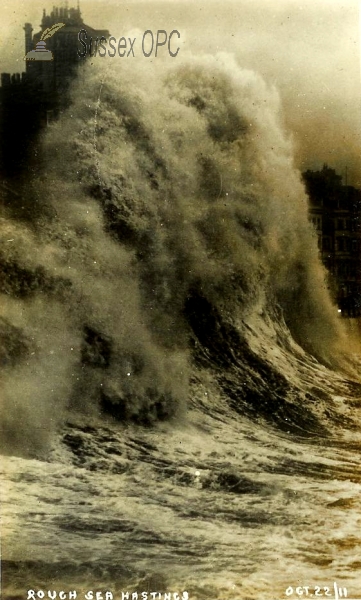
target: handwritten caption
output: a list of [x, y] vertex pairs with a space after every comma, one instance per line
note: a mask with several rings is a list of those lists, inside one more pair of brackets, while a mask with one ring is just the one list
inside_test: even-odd
[[[82, 593], [80, 597], [82, 597], [86, 600], [189, 600], [189, 596], [187, 590], [180, 593], [176, 592], [155, 592], [145, 591], [121, 592], [116, 596], [110, 591], [97, 591], [89, 590]], [[48, 598], [51, 600], [75, 600], [80, 594], [75, 590], [70, 591], [40, 590], [35, 591], [31, 589], [32, 590], [27, 590], [27, 600], [41, 600]]]
[[320, 586], [316, 585], [312, 586], [300, 586], [294, 587], [290, 586], [286, 589], [285, 594], [288, 597], [296, 596], [299, 597], [303, 596], [308, 597], [326, 597], [331, 598], [334, 600], [338, 600], [349, 597], [348, 596], [347, 588], [339, 586], [335, 581], [332, 586]]

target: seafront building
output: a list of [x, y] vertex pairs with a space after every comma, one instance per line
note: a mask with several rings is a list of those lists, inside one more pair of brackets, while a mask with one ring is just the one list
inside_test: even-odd
[[33, 143], [42, 127], [58, 116], [61, 111], [69, 105], [69, 85], [72, 79], [76, 75], [78, 66], [85, 61], [78, 56], [79, 41], [78, 36], [81, 29], [86, 29], [89, 38], [109, 37], [109, 31], [95, 29], [85, 24], [78, 4], [77, 8], [54, 7], [49, 15], [44, 9], [40, 26], [41, 30], [33, 35], [32, 23], [25, 23], [24, 28], [25, 35], [24, 56], [35, 49], [36, 45], [40, 40], [43, 32], [58, 23], [64, 24], [54, 35], [46, 39], [46, 49], [53, 53], [53, 61], [31, 60], [24, 61], [25, 72], [20, 73], [1, 73], [0, 102], [0, 159], [3, 173], [6, 177], [17, 176], [21, 170], [32, 158]]
[[318, 245], [322, 261], [330, 274], [330, 284], [331, 292], [343, 316], [354, 317], [361, 316], [361, 190], [349, 185], [343, 185], [341, 176], [336, 171], [325, 164], [321, 170], [317, 171], [308, 170], [303, 175], [310, 202], [309, 207], [309, 215], [318, 236]]

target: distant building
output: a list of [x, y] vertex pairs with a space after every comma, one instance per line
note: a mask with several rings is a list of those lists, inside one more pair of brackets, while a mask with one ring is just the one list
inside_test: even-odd
[[77, 72], [77, 66], [85, 61], [78, 56], [79, 41], [78, 36], [81, 29], [86, 29], [89, 38], [110, 37], [108, 30], [97, 30], [84, 24], [78, 4], [78, 8], [55, 7], [48, 16], [44, 9], [40, 31], [34, 35], [31, 23], [24, 24], [25, 38], [24, 55], [34, 49], [44, 30], [59, 22], [65, 25], [46, 41], [46, 48], [53, 52], [54, 61], [24, 61], [25, 72], [12, 74], [1, 73], [0, 102], [0, 168], [5, 176], [17, 175], [23, 166], [31, 160], [32, 144], [41, 128], [58, 115], [60, 111], [69, 105], [69, 84]]
[[361, 316], [361, 191], [351, 186], [342, 184], [342, 177], [325, 164], [320, 171], [306, 171], [303, 175], [310, 201], [309, 210], [310, 218], [317, 232], [319, 249], [322, 261], [330, 273], [331, 291], [343, 315], [352, 317]]

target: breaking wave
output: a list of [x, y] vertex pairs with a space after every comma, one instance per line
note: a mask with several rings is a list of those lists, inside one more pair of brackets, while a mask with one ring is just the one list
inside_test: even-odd
[[2, 443], [4, 452], [34, 455], [44, 450], [68, 412], [147, 425], [166, 419], [183, 419], [195, 381], [211, 377], [233, 411], [253, 417], [261, 417], [275, 426], [302, 435], [326, 432], [319, 406], [327, 407], [327, 396], [315, 387], [313, 393], [305, 393], [300, 382], [300, 365], [319, 362], [332, 367], [344, 365], [344, 335], [328, 293], [325, 272], [318, 259], [317, 240], [308, 221], [307, 199], [301, 177], [293, 162], [292, 140], [284, 131], [279, 95], [253, 72], [242, 70], [230, 55], [189, 59], [170, 68], [160, 61], [150, 71], [144, 66], [105, 65], [102, 61], [89, 66], [74, 88], [72, 106], [45, 132], [38, 164], [19, 194], [6, 204], [1, 225], [2, 302], [0, 315], [4, 427]]

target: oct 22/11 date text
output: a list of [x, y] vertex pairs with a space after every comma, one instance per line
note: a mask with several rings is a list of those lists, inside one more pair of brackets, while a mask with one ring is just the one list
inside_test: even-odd
[[348, 597], [348, 591], [346, 587], [338, 585], [335, 581], [332, 585], [326, 586], [317, 585], [295, 586], [289, 586], [285, 591], [285, 596], [289, 598], [302, 597], [319, 597], [331, 598], [334, 600], [340, 600], [346, 598], [349, 600], [354, 600]]

